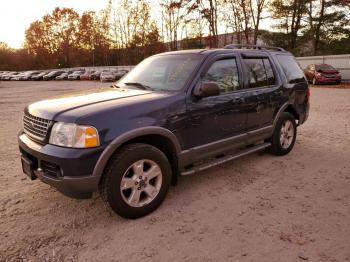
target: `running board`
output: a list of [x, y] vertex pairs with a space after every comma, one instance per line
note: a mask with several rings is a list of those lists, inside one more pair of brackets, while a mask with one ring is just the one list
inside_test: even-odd
[[192, 168], [181, 172], [180, 174], [184, 176], [193, 174], [207, 169], [224, 163], [238, 158], [247, 155], [261, 150], [267, 148], [271, 146], [271, 143], [265, 143], [257, 145], [256, 145], [238, 152], [235, 154], [228, 155], [210, 162], [209, 163], [205, 163], [201, 165], [197, 166], [195, 166]]

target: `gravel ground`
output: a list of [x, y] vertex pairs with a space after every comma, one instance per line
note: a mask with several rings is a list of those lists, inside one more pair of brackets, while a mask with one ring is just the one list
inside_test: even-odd
[[254, 154], [192, 176], [179, 178], [178, 186], [171, 188], [165, 201], [160, 208], [148, 216], [137, 220], [125, 220], [111, 213], [103, 204], [97, 193], [91, 200], [76, 200], [67, 198], [48, 186], [37, 181], [30, 181], [22, 174], [16, 137], [21, 125], [22, 110], [26, 104], [51, 96], [102, 85], [96, 82], [0, 82], [0, 118], [2, 139], [0, 150], [0, 261], [141, 261], [220, 261], [334, 261], [350, 261], [350, 89], [312, 88], [311, 97], [311, 113], [308, 121], [298, 129], [298, 138], [294, 149], [288, 156], [276, 157], [266, 153]]

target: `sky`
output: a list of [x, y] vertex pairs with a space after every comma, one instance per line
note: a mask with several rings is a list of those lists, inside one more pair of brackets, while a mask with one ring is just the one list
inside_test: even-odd
[[87, 10], [91, 10], [98, 11], [107, 6], [108, 0], [1, 0], [0, 15], [0, 41], [7, 43], [11, 48], [21, 48], [23, 43], [25, 31], [29, 26], [31, 22], [39, 19], [46, 14], [51, 12], [56, 7], [68, 7], [73, 8], [80, 14]]

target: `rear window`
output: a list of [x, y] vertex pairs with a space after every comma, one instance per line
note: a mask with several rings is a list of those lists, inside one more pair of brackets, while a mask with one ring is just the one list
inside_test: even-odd
[[276, 55], [277, 60], [281, 66], [284, 72], [287, 79], [288, 83], [294, 83], [303, 82], [305, 81], [304, 74], [300, 67], [293, 56], [289, 55]]
[[248, 74], [249, 86], [250, 88], [263, 87], [273, 85], [275, 82], [275, 78], [274, 73], [272, 69], [271, 64], [268, 58], [245, 58], [244, 61], [246, 65], [248, 70]]

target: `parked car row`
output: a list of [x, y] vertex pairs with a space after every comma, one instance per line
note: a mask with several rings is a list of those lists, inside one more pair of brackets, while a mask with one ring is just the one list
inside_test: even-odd
[[37, 81], [42, 80], [46, 81], [53, 80], [93, 80], [110, 81], [114, 81], [118, 80], [128, 73], [128, 70], [67, 70], [69, 71], [63, 70], [53, 70], [49, 71], [26, 71], [22, 72], [8, 71], [0, 71], [0, 80], [3, 81]]

